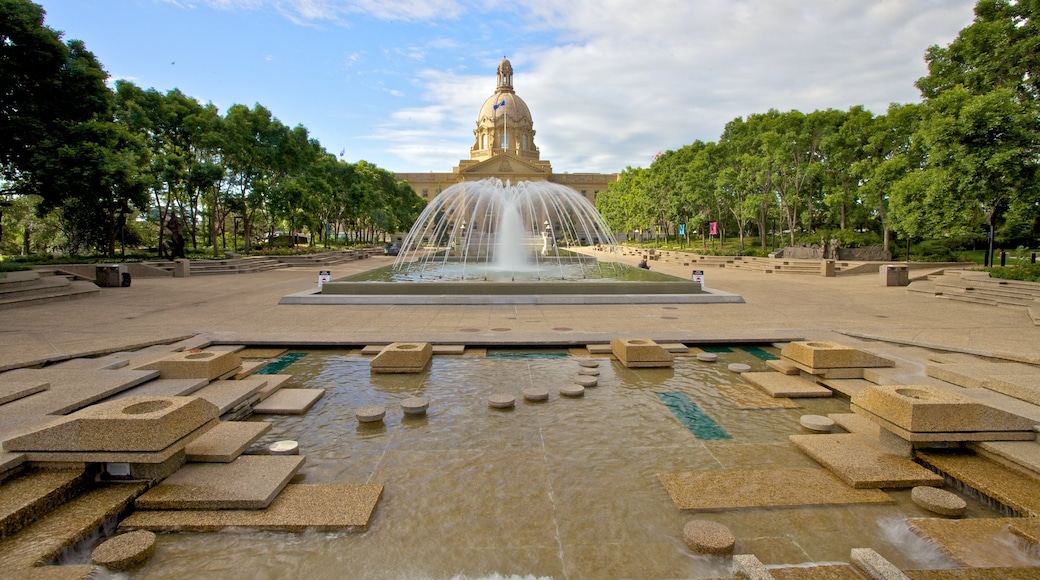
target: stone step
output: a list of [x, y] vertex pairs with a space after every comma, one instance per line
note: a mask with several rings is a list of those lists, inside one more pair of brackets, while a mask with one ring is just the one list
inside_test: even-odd
[[1040, 517], [1040, 480], [981, 456], [969, 454], [937, 453], [918, 451], [914, 455], [928, 467], [965, 485], [1019, 514], [1029, 517]]
[[34, 287], [40, 281], [40, 273], [33, 271], [17, 271], [15, 272], [7, 272], [5, 276], [0, 276], [0, 292], [10, 289], [12, 290], [22, 288]]
[[5, 481], [0, 487], [0, 538], [10, 537], [45, 514], [84, 491], [90, 479], [85, 469], [49, 469], [45, 470], [31, 470]]
[[[41, 286], [17, 292], [8, 293], [0, 297], [0, 309], [41, 304], [50, 302], [95, 296], [100, 294], [100, 289], [94, 283], [79, 281], [69, 282], [65, 277], [59, 277], [52, 280], [63, 280], [65, 283], [41, 282]], [[43, 280], [51, 280], [50, 277]]]
[[189, 510], [263, 509], [269, 506], [305, 462], [305, 456], [271, 455], [241, 455], [229, 463], [189, 463], [135, 500], [136, 509]]
[[38, 565], [46, 565], [55, 559], [65, 550], [95, 533], [106, 523], [125, 510], [147, 487], [147, 483], [131, 483], [109, 484], [93, 487], [84, 493], [64, 503], [11, 537], [0, 539], [0, 570], [15, 572], [27, 570]]

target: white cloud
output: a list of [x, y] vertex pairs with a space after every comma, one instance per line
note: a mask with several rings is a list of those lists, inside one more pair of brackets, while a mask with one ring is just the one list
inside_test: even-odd
[[191, 8], [202, 5], [225, 10], [253, 10], [265, 8], [272, 8], [298, 24], [311, 24], [322, 21], [338, 21], [349, 14], [365, 14], [382, 20], [417, 21], [436, 19], [451, 19], [464, 13], [464, 7], [456, 0], [164, 0], [174, 5]]
[[[715, 140], [731, 119], [776, 108], [782, 110], [846, 109], [859, 103], [880, 114], [892, 102], [916, 101], [920, 97], [913, 83], [927, 72], [922, 58], [928, 45], [949, 43], [971, 20], [974, 0], [710, 0], [697, 1], [577, 0], [549, 3], [542, 0], [519, 0], [514, 15], [529, 18], [516, 24], [557, 35], [559, 44], [525, 47], [510, 57], [516, 71], [513, 85], [532, 110], [541, 154], [560, 171], [618, 171], [628, 164], [646, 165], [654, 151], [677, 148], [694, 140]], [[494, 64], [469, 77], [427, 71], [421, 80], [427, 109], [438, 112], [432, 134], [441, 136], [459, 123], [440, 117], [450, 111], [464, 120], [462, 138], [468, 142], [478, 108], [493, 89]], [[411, 132], [408, 139], [393, 137], [399, 114], [376, 137], [398, 142], [393, 149], [410, 166], [445, 168], [465, 156], [468, 148], [444, 151], [438, 160], [410, 140], [421, 136]], [[422, 117], [420, 109], [406, 109], [411, 118]]]

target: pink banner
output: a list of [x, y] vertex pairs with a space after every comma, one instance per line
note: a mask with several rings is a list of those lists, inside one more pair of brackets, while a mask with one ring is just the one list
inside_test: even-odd
[[710, 235], [718, 235], [718, 233], [717, 222], [710, 222]]

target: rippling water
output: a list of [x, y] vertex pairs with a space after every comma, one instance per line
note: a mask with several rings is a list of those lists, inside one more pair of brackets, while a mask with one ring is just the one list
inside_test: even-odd
[[[307, 578], [473, 579], [480, 578], [687, 578], [728, 576], [730, 559], [692, 555], [681, 539], [685, 522], [702, 517], [728, 525], [737, 538], [737, 553], [754, 553], [766, 564], [847, 561], [852, 547], [872, 547], [901, 568], [951, 566], [936, 550], [906, 550], [906, 534], [892, 521], [929, 515], [912, 504], [908, 492], [895, 492], [896, 504], [747, 510], [697, 514], [679, 512], [655, 475], [661, 472], [819, 467], [787, 442], [788, 435], [800, 433], [799, 416], [848, 411], [848, 402], [838, 399], [802, 399], [799, 409], [740, 410], [714, 387], [721, 384], [744, 384], [725, 364], [744, 361], [755, 370], [768, 369], [760, 358], [736, 348], [713, 364], [683, 357], [671, 369], [628, 369], [606, 359], [601, 359], [599, 385], [577, 399], [560, 398], [556, 390], [579, 376], [577, 360], [546, 350], [547, 356], [435, 357], [429, 372], [409, 375], [372, 375], [368, 359], [349, 351], [314, 351], [285, 370], [295, 376], [290, 386], [327, 389], [324, 397], [307, 415], [254, 418], [274, 423], [264, 442], [294, 438], [308, 459], [301, 473], [305, 483], [380, 483], [386, 487], [368, 531], [360, 534], [264, 533], [235, 530], [217, 534], [162, 534], [153, 560], [134, 577]], [[658, 393], [680, 393], [729, 434], [731, 439], [699, 440], [662, 401]], [[432, 400], [427, 418], [403, 418], [398, 402], [414, 395]], [[369, 405], [387, 406], [386, 420], [378, 427], [359, 425], [352, 412]], [[494, 392], [516, 394], [517, 407], [510, 411], [489, 410], [485, 399]], [[531, 385], [549, 388], [549, 402], [525, 403], [520, 392]], [[984, 507], [969, 500], [970, 516], [991, 517]]]

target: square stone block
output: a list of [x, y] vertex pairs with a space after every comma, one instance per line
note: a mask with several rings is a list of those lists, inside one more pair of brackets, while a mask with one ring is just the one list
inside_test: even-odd
[[90, 406], [60, 419], [45, 427], [7, 441], [3, 447], [9, 451], [86, 452], [162, 451], [218, 416], [216, 407], [205, 400], [189, 397], [129, 397]]
[[865, 368], [895, 366], [893, 361], [837, 343], [824, 341], [798, 341], [790, 343], [782, 349], [781, 355], [796, 363], [815, 369], [844, 368], [860, 367]]
[[833, 392], [827, 388], [797, 376], [786, 375], [771, 371], [757, 372], [742, 373], [740, 377], [773, 397], [803, 398], [818, 397], [831, 397]]
[[878, 386], [874, 385], [863, 390], [850, 398], [854, 409], [858, 408], [891, 423], [900, 428], [913, 433], [999, 432], [1010, 431], [1032, 432], [1035, 421], [1030, 420], [984, 404], [968, 397], [926, 385], [900, 385]]
[[291, 388], [279, 390], [270, 397], [261, 402], [254, 405], [253, 410], [254, 414], [268, 414], [301, 415], [306, 413], [325, 393], [324, 389]]
[[241, 360], [236, 353], [207, 351], [197, 352], [186, 351], [173, 353], [162, 359], [144, 365], [138, 368], [160, 371], [160, 378], [168, 379], [187, 378], [202, 378], [213, 380], [235, 370], [241, 366]]
[[674, 365], [674, 355], [666, 350], [649, 338], [629, 338], [623, 339], [619, 338], [611, 341], [612, 354], [628, 368], [663, 367], [670, 367]]
[[421, 342], [397, 342], [386, 346], [371, 362], [370, 368], [372, 373], [418, 373], [424, 371], [432, 358], [433, 349], [431, 343]]

